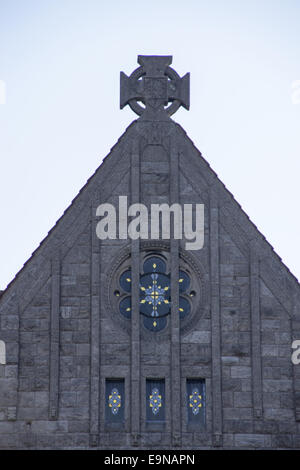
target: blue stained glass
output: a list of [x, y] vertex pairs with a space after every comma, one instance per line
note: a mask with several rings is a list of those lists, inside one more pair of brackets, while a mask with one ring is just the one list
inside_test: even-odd
[[167, 321], [165, 317], [170, 313], [170, 280], [169, 276], [165, 274], [166, 264], [158, 258], [152, 257], [144, 263], [145, 274], [140, 277], [140, 313], [145, 317], [143, 322], [145, 327], [150, 330], [158, 332], [165, 328]]
[[141, 276], [140, 283], [140, 312], [144, 315], [155, 317], [160, 317], [169, 314], [170, 310], [170, 289], [169, 284], [170, 284], [168, 276], [162, 274], [152, 273]]
[[179, 311], [180, 319], [182, 319], [186, 317], [190, 312], [191, 307], [189, 301], [183, 297], [181, 295], [179, 298]]
[[144, 325], [148, 330], [156, 332], [160, 331], [164, 329], [167, 323], [167, 321], [166, 317], [157, 318], [145, 317], [144, 316], [143, 323]]
[[120, 311], [122, 315], [129, 319], [131, 318], [131, 297], [129, 296], [127, 296], [121, 300], [119, 306]]
[[187, 407], [188, 427], [192, 430], [199, 430], [205, 428], [205, 413], [206, 415], [205, 406], [205, 379], [187, 379], [186, 385], [187, 401]]
[[181, 293], [186, 292], [190, 285], [190, 278], [186, 272], [180, 270], [179, 273], [179, 292]]
[[195, 416], [196, 415], [199, 413], [200, 409], [202, 406], [202, 396], [201, 396], [198, 388], [196, 387], [195, 386], [192, 390], [191, 394], [189, 396], [189, 406], [192, 410], [192, 412]]
[[162, 396], [159, 391], [158, 388], [154, 387], [149, 397], [149, 405], [151, 409], [153, 414], [156, 415], [159, 411], [159, 410], [162, 406]]
[[[171, 313], [170, 277], [166, 272], [166, 263], [160, 258], [156, 256], [152, 256], [145, 261], [143, 266], [144, 272], [140, 277], [140, 297], [139, 302], [140, 314], [144, 316], [143, 323], [146, 328], [152, 331], [159, 331], [165, 328], [167, 321], [166, 317]], [[128, 269], [122, 273], [119, 279], [119, 283], [122, 289], [127, 293], [131, 294], [131, 269]], [[129, 295], [121, 299], [119, 305], [119, 309], [121, 314], [129, 320], [131, 317], [131, 296]], [[185, 271], [179, 270], [179, 294], [185, 294], [190, 286], [190, 277]], [[191, 311], [191, 304], [185, 297], [179, 295], [179, 313], [180, 319], [184, 319]]]
[[159, 423], [163, 424], [165, 420], [165, 383], [164, 379], [146, 379], [146, 419], [148, 424], [153, 423]]
[[131, 280], [132, 282], [131, 275], [131, 270], [127, 270], [120, 276], [119, 281], [120, 285], [122, 289], [126, 292], [131, 292]]
[[110, 429], [119, 430], [124, 427], [125, 389], [124, 383], [124, 379], [105, 379], [105, 423]]
[[161, 273], [165, 273], [166, 271], [166, 264], [161, 258], [153, 256], [153, 257], [147, 259], [144, 263], [143, 267], [144, 273], [150, 273], [154, 272]]
[[119, 409], [121, 406], [121, 396], [117, 388], [113, 388], [109, 397], [108, 405], [111, 410], [112, 414], [116, 415], [119, 411]]

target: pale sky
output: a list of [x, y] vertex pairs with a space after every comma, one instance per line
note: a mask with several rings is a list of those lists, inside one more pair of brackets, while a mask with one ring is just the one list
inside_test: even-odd
[[129, 108], [119, 110], [119, 74], [122, 69], [128, 76], [137, 66], [137, 55], [173, 55], [173, 68], [181, 75], [191, 72], [191, 111], [181, 109], [173, 117], [184, 129], [219, 177], [295, 276], [300, 278], [300, 259], [298, 247], [300, 240], [299, 202], [300, 196], [300, 0], [154, 0], [150, 1], [50, 0], [0, 0], [0, 203], [1, 215], [0, 248], [0, 289], [4, 289], [27, 260], [116, 142], [136, 116]]

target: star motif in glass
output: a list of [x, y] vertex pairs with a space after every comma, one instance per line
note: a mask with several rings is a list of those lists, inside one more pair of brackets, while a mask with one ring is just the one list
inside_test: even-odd
[[162, 405], [162, 397], [159, 393], [159, 391], [157, 388], [153, 388], [150, 396], [149, 397], [149, 405], [151, 409], [153, 414], [156, 415], [159, 411]]
[[199, 392], [198, 388], [194, 388], [189, 396], [189, 405], [192, 409], [192, 413], [195, 415], [197, 415], [198, 414], [200, 409], [202, 406], [202, 397]]
[[111, 409], [112, 414], [116, 415], [118, 413], [119, 409], [121, 406], [121, 396], [117, 388], [113, 388], [111, 391], [111, 393], [109, 396], [108, 404]]
[[140, 312], [144, 317], [144, 326], [151, 330], [158, 331], [163, 329], [166, 325], [166, 317], [170, 312], [170, 278], [166, 273], [166, 265], [164, 261], [157, 257], [153, 257], [145, 261], [143, 268], [144, 272], [140, 277]]
[[[167, 321], [166, 317], [170, 314], [171, 310], [170, 276], [167, 272], [166, 262], [158, 256], [153, 256], [145, 260], [143, 267], [143, 272], [140, 276], [140, 314], [144, 317], [143, 321], [145, 328], [157, 332], [165, 328]], [[131, 294], [131, 270], [128, 269], [119, 276], [119, 284], [125, 293]], [[119, 309], [121, 314], [125, 317], [131, 319], [131, 296], [127, 295], [119, 301]], [[190, 284], [190, 277], [185, 271], [179, 270], [179, 294], [186, 294]], [[191, 308], [190, 303], [185, 297], [179, 295], [179, 311], [180, 319], [185, 318], [189, 313]]]

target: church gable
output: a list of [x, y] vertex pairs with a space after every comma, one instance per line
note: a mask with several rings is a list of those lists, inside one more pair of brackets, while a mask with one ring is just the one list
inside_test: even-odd
[[[170, 117], [181, 106], [189, 108], [189, 74], [181, 78], [170, 66], [172, 57], [138, 56], [139, 66], [129, 77], [121, 73], [121, 108], [128, 104], [140, 117], [131, 125], [0, 298], [0, 417], [7, 425], [5, 433], [0, 430], [0, 448], [162, 448], [166, 449], [215, 448], [266, 448], [297, 447], [299, 442], [299, 368], [291, 360], [291, 342], [300, 337], [299, 316], [300, 294], [299, 285], [184, 132]], [[168, 212], [159, 215], [157, 228], [151, 226], [152, 205], [164, 205]], [[197, 215], [199, 246], [189, 247]], [[184, 204], [194, 216], [194, 225], [188, 226], [185, 220]], [[181, 239], [176, 231], [180, 222], [187, 230]], [[162, 238], [163, 229], [167, 234], [169, 221], [170, 236]]]

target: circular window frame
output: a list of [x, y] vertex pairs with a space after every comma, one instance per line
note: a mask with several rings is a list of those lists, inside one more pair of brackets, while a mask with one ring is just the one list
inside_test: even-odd
[[[190, 278], [190, 285], [187, 293], [181, 293], [180, 296], [187, 299], [191, 306], [191, 311], [186, 317], [180, 320], [180, 332], [181, 336], [187, 334], [201, 319], [208, 304], [208, 279], [203, 267], [197, 259], [185, 250], [179, 249], [179, 254], [180, 260], [179, 269], [187, 273]], [[131, 245], [126, 245], [113, 260], [107, 279], [106, 292], [106, 308], [111, 312], [111, 316], [118, 325], [130, 335], [131, 329], [131, 320], [124, 317], [119, 310], [119, 302], [131, 293], [124, 293], [119, 283], [119, 279], [121, 274], [131, 267]], [[170, 274], [170, 244], [166, 242], [145, 241], [140, 243], [140, 274], [143, 273], [143, 265], [146, 259], [152, 256], [157, 256], [162, 258], [166, 264], [166, 272]], [[140, 315], [140, 326], [141, 338], [147, 339], [151, 338], [164, 339], [170, 335], [170, 314], [166, 316], [167, 320], [166, 326], [160, 331], [155, 332], [148, 329], [143, 325], [143, 315]], [[119, 291], [120, 295], [117, 297], [114, 295], [115, 291]]]

